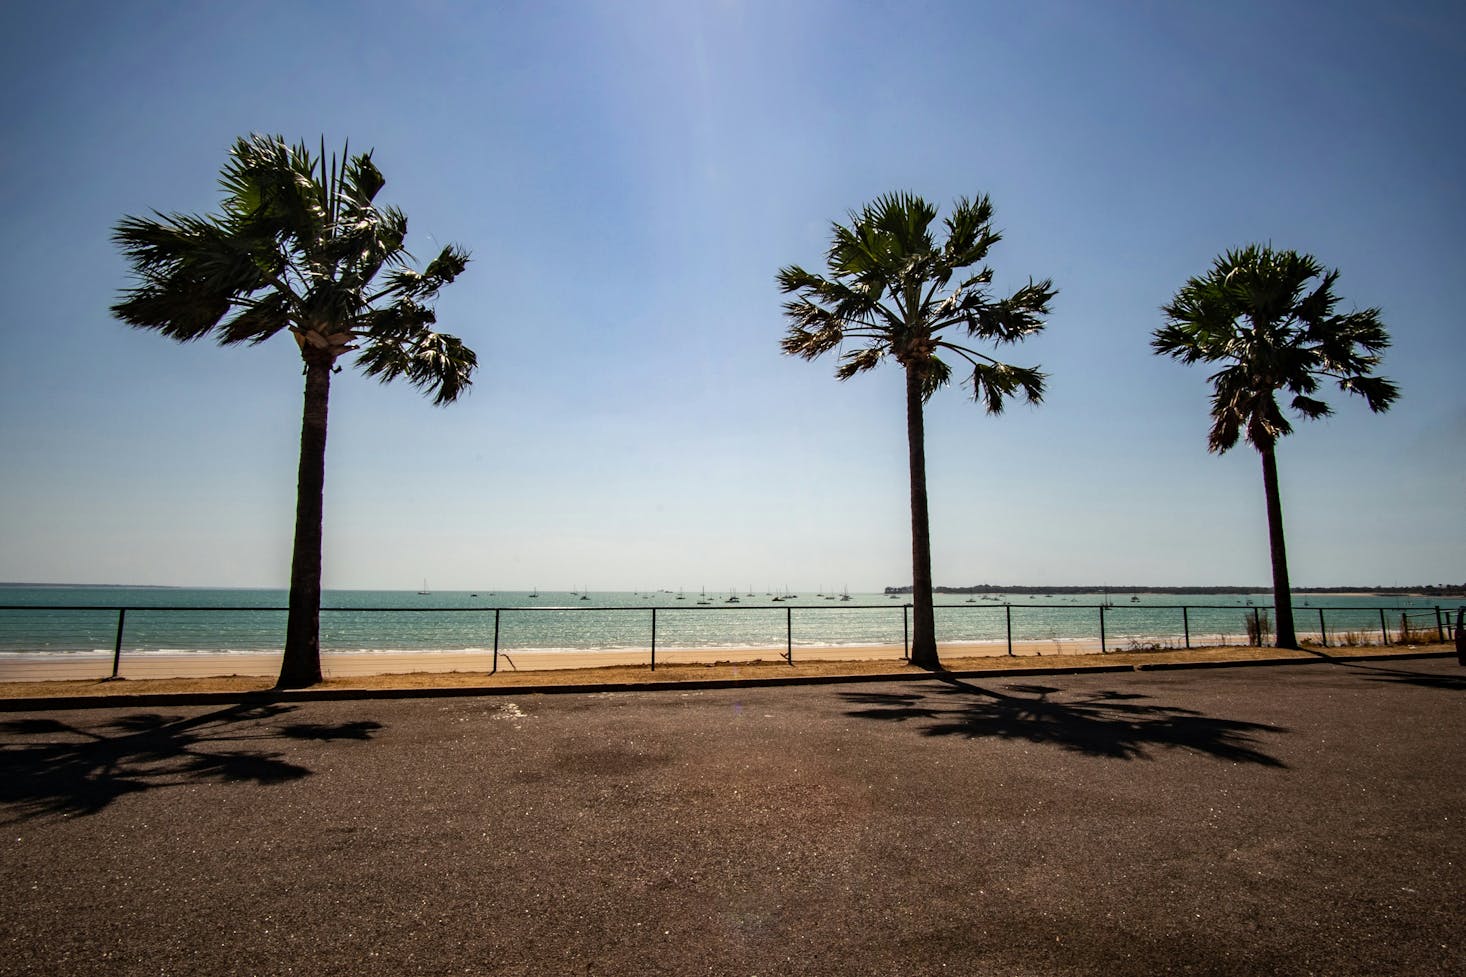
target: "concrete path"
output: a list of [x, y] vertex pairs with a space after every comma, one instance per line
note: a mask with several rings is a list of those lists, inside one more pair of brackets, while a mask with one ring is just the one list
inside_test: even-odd
[[0, 975], [275, 975], [558, 974], [1453, 975], [1466, 972], [1466, 668], [1441, 660], [784, 688], [53, 712], [0, 715]]

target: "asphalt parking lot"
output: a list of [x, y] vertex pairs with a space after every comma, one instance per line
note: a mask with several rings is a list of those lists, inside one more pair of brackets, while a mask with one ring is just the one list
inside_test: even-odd
[[1458, 975], [1466, 971], [1466, 671], [1451, 658], [1180, 671], [765, 688], [40, 712], [0, 715], [0, 975], [776, 974], [1183, 974]]

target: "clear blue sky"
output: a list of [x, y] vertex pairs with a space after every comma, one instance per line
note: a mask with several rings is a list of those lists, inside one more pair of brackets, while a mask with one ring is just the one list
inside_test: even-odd
[[441, 296], [439, 322], [478, 351], [482, 368], [466, 401], [438, 410], [412, 390], [341, 373], [333, 390], [327, 481], [325, 585], [334, 588], [455, 588], [870, 587], [911, 579], [902, 384], [894, 366], [840, 385], [829, 363], [782, 358], [779, 266], [820, 267], [830, 222], [886, 191], [908, 189], [944, 205], [960, 195], [990, 194], [1005, 238], [990, 254], [1000, 288], [1050, 276], [1060, 290], [1046, 334], [1010, 352], [1051, 375], [1046, 404], [989, 418], [954, 387], [930, 403], [927, 447], [937, 583], [1265, 583], [1269, 578], [1260, 463], [1245, 445], [1222, 457], [1206, 454], [1207, 374], [1148, 352], [1160, 305], [1223, 250], [1255, 241], [1309, 252], [1339, 270], [1345, 303], [1379, 307], [1395, 341], [1382, 371], [1404, 389], [1393, 412], [1377, 416], [1338, 395], [1334, 419], [1301, 424], [1279, 453], [1294, 583], [1306, 585], [1466, 581], [1466, 345], [1463, 319], [1466, 15], [1451, 3], [735, 2], [93, 3], [15, 1], [0, 9], [5, 357], [0, 362], [0, 580], [279, 587], [287, 582], [302, 380], [288, 337], [257, 348], [186, 347], [116, 323], [107, 310], [129, 278], [109, 234], [122, 215], [216, 209], [218, 172], [235, 137], [256, 131], [373, 149], [420, 256], [456, 241], [474, 254], [468, 273]]

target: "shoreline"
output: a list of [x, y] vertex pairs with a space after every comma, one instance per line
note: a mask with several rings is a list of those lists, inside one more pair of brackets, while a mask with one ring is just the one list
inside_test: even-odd
[[[224, 677], [273, 677], [279, 672], [281, 653], [233, 653], [186, 652], [122, 655], [118, 677], [138, 679]], [[324, 652], [321, 657], [323, 676], [329, 679], [373, 675], [464, 672], [492, 674], [492, 651]], [[0, 682], [34, 682], [105, 678], [111, 674], [112, 655], [86, 652], [65, 654], [21, 653], [0, 657]], [[617, 666], [650, 668], [651, 649], [583, 651], [499, 651], [499, 673], [574, 670]], [[656, 666], [747, 664], [785, 661], [785, 648], [769, 646], [744, 648], [657, 648]], [[794, 646], [793, 662], [886, 662], [900, 666], [905, 664], [902, 645], [858, 645]], [[1041, 659], [1046, 657], [1101, 654], [1099, 640], [1013, 641], [1014, 659]], [[1009, 658], [1005, 641], [943, 643], [940, 648], [942, 655], [960, 658]]]
[[[500, 651], [497, 673], [492, 651], [451, 651], [323, 652], [321, 658], [323, 677], [326, 681], [370, 677], [455, 675], [504, 676], [604, 669], [640, 669], [653, 676], [668, 668], [808, 665], [822, 668], [843, 662], [865, 667], [883, 663], [898, 668], [909, 667], [902, 644], [794, 646], [792, 664], [786, 660], [784, 647], [714, 648], [657, 648], [653, 671], [651, 649], [567, 651]], [[1119, 657], [1200, 654], [1232, 654], [1252, 648], [1243, 636], [1216, 636], [1227, 640], [1213, 642], [1197, 636], [1189, 649], [1176, 637], [1138, 643], [1111, 641], [1104, 650], [1099, 639], [1014, 640], [1011, 656], [1004, 641], [943, 642], [938, 647], [943, 660], [1038, 666], [1054, 660], [1115, 660]], [[149, 680], [227, 678], [273, 678], [279, 673], [281, 652], [241, 653], [180, 652], [123, 655], [118, 672], [119, 679]], [[35, 654], [17, 653], [0, 656], [0, 685], [105, 680], [111, 675], [112, 655], [91, 653]], [[1325, 650], [1331, 653], [1352, 653], [1361, 648], [1336, 647]]]

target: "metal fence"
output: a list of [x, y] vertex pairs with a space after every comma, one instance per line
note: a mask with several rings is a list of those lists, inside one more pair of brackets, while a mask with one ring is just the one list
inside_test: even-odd
[[[966, 604], [937, 604], [935, 609], [939, 641], [999, 645], [1011, 657], [1019, 647], [1037, 648], [1051, 639], [1060, 650], [1067, 644], [1098, 642], [1101, 655], [1119, 650], [1155, 650], [1225, 644], [1238, 637], [1253, 645], [1270, 642], [1273, 606], [1116, 604], [1019, 604], [970, 601]], [[491, 673], [499, 670], [499, 659], [512, 649], [501, 647], [508, 619], [522, 615], [581, 614], [644, 615], [640, 627], [632, 620], [618, 632], [638, 643], [644, 635], [650, 669], [656, 669], [660, 613], [663, 627], [670, 615], [763, 613], [768, 621], [782, 615], [783, 661], [794, 664], [796, 612], [803, 620], [799, 645], [827, 647], [840, 642], [820, 639], [817, 623], [810, 639], [802, 636], [822, 613], [870, 612], [881, 622], [882, 643], [894, 644], [895, 612], [900, 611], [902, 659], [909, 658], [912, 604], [841, 604], [831, 605], [752, 605], [585, 607], [448, 607], [426, 608], [380, 607], [322, 607], [322, 618], [343, 614], [416, 616], [421, 623], [436, 615], [479, 615], [485, 639], [492, 633]], [[1460, 621], [1440, 607], [1314, 607], [1294, 605], [1295, 629], [1300, 640], [1324, 647], [1452, 641]], [[112, 646], [112, 676], [117, 677], [125, 647], [129, 613], [197, 615], [218, 614], [286, 614], [284, 607], [119, 606], [115, 605], [0, 605], [0, 612], [89, 612], [116, 616]], [[593, 641], [582, 650], [599, 651]], [[606, 617], [593, 624], [605, 628]]]

